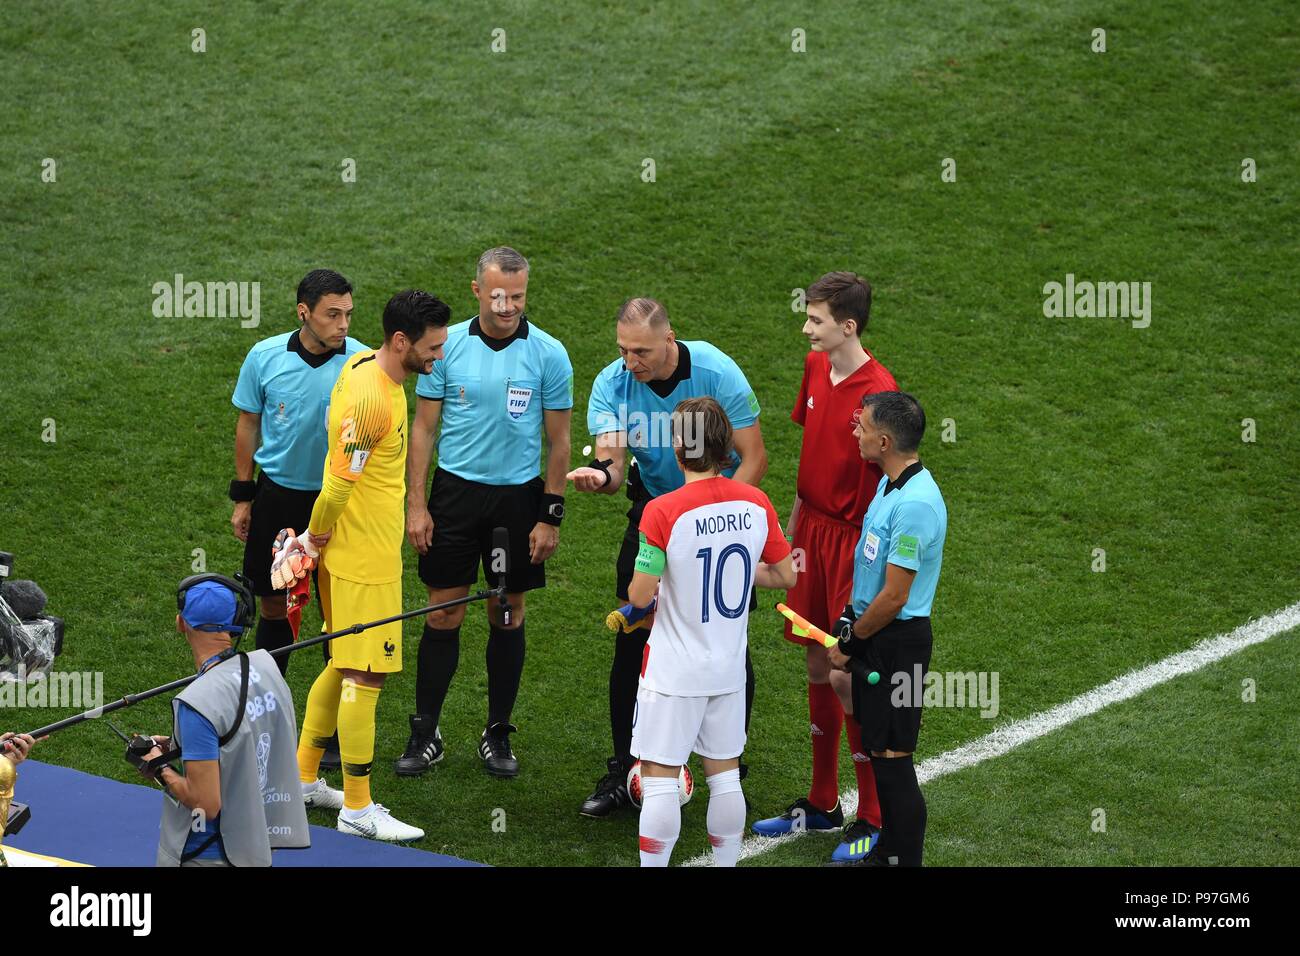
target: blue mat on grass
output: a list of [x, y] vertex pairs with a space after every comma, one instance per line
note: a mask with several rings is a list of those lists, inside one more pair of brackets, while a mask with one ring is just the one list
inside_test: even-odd
[[[32, 852], [96, 866], [155, 866], [163, 795], [156, 788], [124, 783], [31, 759], [20, 764], [14, 799], [31, 806], [32, 819], [18, 835], [5, 838], [5, 845]], [[474, 866], [479, 864], [446, 855], [373, 841], [312, 825], [310, 849], [277, 851], [274, 856], [275, 867], [417, 867]]]

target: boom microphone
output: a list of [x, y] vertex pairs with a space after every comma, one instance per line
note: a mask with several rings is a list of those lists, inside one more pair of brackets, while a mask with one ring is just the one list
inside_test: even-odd
[[18, 618], [25, 621], [37, 618], [43, 613], [48, 601], [47, 594], [32, 580], [13, 580], [4, 582], [0, 587], [0, 595], [8, 604]]
[[[443, 610], [486, 599], [497, 593], [497, 588], [480, 591], [458, 598], [368, 622], [355, 624], [345, 628], [281, 647], [269, 652], [272, 657], [278, 657], [341, 637], [360, 633], [366, 630], [415, 617], [423, 617], [434, 611]], [[118, 700], [44, 726], [28, 733], [38, 740], [45, 736], [77, 724], [132, 705], [167, 692], [180, 689], [197, 680], [200, 675], [196, 673], [140, 693], [128, 695]], [[0, 745], [0, 753], [7, 747], [8, 743]]]

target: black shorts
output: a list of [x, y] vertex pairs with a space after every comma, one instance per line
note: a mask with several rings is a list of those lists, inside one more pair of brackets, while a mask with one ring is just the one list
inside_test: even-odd
[[489, 586], [496, 586], [498, 575], [492, 572], [492, 537], [494, 528], [504, 527], [509, 531], [509, 551], [506, 589], [513, 594], [545, 587], [545, 566], [530, 561], [529, 536], [538, 519], [545, 482], [538, 477], [522, 485], [490, 485], [467, 480], [440, 468], [434, 474], [428, 506], [434, 525], [431, 547], [419, 559], [419, 577], [429, 588], [449, 588], [473, 585], [478, 579], [480, 560]]
[[306, 531], [318, 491], [289, 489], [277, 484], [263, 473], [258, 475], [256, 495], [252, 503], [250, 526], [244, 552], [243, 574], [250, 579], [255, 594], [259, 596], [278, 594], [271, 586], [270, 567], [275, 539], [280, 530], [291, 527], [297, 532]]
[[865, 641], [855, 641], [855, 656], [881, 675], [879, 682], [873, 686], [854, 672], [852, 680], [853, 714], [860, 724], [862, 744], [867, 751], [915, 752], [922, 720], [923, 679], [928, 669], [932, 651], [932, 635], [929, 616], [895, 621]]
[[[640, 535], [639, 526], [647, 500], [634, 499], [632, 507], [628, 513], [628, 523], [616, 562], [616, 597], [625, 603], [629, 600], [628, 591], [635, 569], [635, 564], [639, 549]], [[749, 609], [751, 613], [758, 609], [756, 588], [752, 588]]]

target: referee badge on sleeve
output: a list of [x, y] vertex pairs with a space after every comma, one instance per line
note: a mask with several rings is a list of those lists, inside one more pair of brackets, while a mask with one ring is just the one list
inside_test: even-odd
[[507, 388], [507, 410], [512, 420], [517, 420], [525, 414], [529, 407], [533, 391], [532, 389], [512, 385]]

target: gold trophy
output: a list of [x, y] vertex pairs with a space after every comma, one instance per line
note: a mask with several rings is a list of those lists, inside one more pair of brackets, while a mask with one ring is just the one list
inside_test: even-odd
[[[5, 829], [8, 819], [8, 814], [13, 797], [16, 778], [16, 769], [14, 765], [7, 757], [0, 755], [0, 844], [2, 844]], [[4, 855], [2, 846], [0, 846], [0, 868], [7, 867], [8, 865]]]

